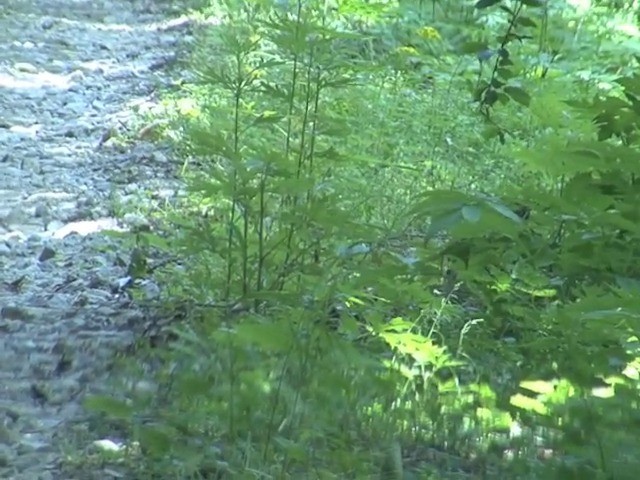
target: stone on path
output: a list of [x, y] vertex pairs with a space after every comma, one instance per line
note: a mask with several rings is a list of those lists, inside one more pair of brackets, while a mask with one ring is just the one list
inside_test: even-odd
[[[0, 4], [0, 479], [22, 480], [47, 479], [73, 480], [60, 470], [60, 460], [68, 441], [62, 438], [70, 425], [82, 424], [84, 412], [81, 406], [83, 395], [104, 389], [107, 366], [115, 351], [130, 343], [132, 334], [127, 327], [141, 316], [123, 296], [114, 293], [112, 285], [127, 274], [116, 242], [100, 233], [120, 225], [111, 215], [114, 195], [123, 202], [147, 188], [162, 192], [172, 189], [173, 167], [163, 154], [149, 140], [155, 127], [137, 125], [128, 106], [135, 104], [139, 110], [155, 101], [158, 82], [168, 81], [166, 67], [176, 60], [176, 46], [185, 36], [185, 21], [167, 22], [154, 3], [128, 0], [12, 0]], [[111, 138], [121, 133], [128, 128], [134, 142], [124, 149]], [[116, 472], [84, 472], [81, 478], [115, 478]]]

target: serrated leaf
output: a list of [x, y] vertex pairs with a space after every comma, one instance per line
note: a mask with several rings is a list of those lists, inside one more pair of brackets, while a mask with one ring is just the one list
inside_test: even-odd
[[475, 5], [476, 10], [477, 9], [481, 9], [488, 8], [497, 4], [501, 3], [502, 0], [479, 0]]
[[509, 86], [504, 87], [504, 92], [511, 98], [518, 103], [524, 106], [529, 107], [531, 100], [530, 95], [523, 89], [519, 87]]

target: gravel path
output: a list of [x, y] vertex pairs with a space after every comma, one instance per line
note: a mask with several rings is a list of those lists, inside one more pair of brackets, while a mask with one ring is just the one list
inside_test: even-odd
[[[141, 320], [141, 315], [123, 296], [115, 294], [113, 286], [124, 277], [128, 252], [99, 231], [118, 225], [113, 216], [114, 204], [122, 204], [142, 190], [165, 188], [174, 168], [169, 155], [135, 134], [140, 128], [131, 112], [141, 112], [156, 99], [156, 91], [168, 82], [167, 66], [174, 61], [181, 41], [188, 36], [189, 22], [177, 20], [167, 22], [172, 12], [163, 11], [151, 1], [113, 0], [4, 0], [0, 6], [0, 309], [0, 479], [71, 479], [60, 471], [62, 444], [60, 435], [68, 425], [82, 418], [81, 398], [89, 391], [99, 391], [106, 374], [106, 367], [115, 350], [131, 342], [131, 325]], [[110, 136], [115, 131], [134, 140], [124, 143]], [[96, 478], [89, 474], [74, 478]]]

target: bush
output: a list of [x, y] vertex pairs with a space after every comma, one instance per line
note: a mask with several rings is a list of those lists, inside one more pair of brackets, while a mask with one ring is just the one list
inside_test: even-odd
[[[425, 21], [424, 3], [399, 5], [351, 1], [329, 10], [322, 4], [285, 6], [253, 1], [228, 10], [223, 25], [204, 31], [192, 64], [198, 81], [187, 86], [190, 100], [176, 103], [173, 136], [179, 140], [188, 192], [162, 222], [169, 227], [171, 250], [181, 265], [156, 270], [174, 305], [188, 305], [185, 321], [171, 329], [174, 342], [153, 353], [158, 393], [125, 401], [96, 397], [89, 406], [121, 419], [141, 448], [138, 471], [165, 478], [248, 478], [460, 478], [461, 474], [483, 478], [631, 478], [638, 392], [638, 209], [637, 152], [640, 85], [634, 75], [619, 77], [604, 91], [575, 76], [551, 75], [566, 66], [529, 60], [536, 49], [533, 32], [544, 36], [552, 11], [531, 0], [510, 2], [479, 1], [475, 9], [487, 15], [471, 19], [465, 6], [460, 24], [437, 17], [459, 11], [436, 1], [430, 18], [459, 32], [450, 41]], [[166, 231], [138, 234], [143, 246], [163, 244]], [[493, 46], [482, 24], [504, 29]], [[590, 99], [560, 96], [584, 90], [596, 92]], [[476, 71], [455, 68], [478, 63]]]

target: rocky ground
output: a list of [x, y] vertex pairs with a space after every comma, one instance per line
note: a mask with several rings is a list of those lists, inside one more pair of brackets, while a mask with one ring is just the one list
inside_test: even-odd
[[[0, 449], [0, 478], [16, 480], [49, 479], [117, 478], [116, 472], [63, 474], [61, 460], [69, 443], [61, 434], [83, 419], [82, 398], [90, 391], [98, 391], [105, 382], [107, 366], [116, 351], [131, 341], [134, 324], [143, 320], [141, 313], [116, 288], [125, 276], [127, 249], [104, 231], [121, 227], [118, 208], [142, 191], [151, 191], [159, 196], [172, 194], [174, 165], [169, 154], [146, 140], [138, 115], [157, 100], [158, 91], [170, 81], [169, 67], [175, 60], [183, 40], [189, 36], [189, 23], [180, 19], [164, 5], [148, 0], [4, 0], [0, 6]], [[114, 138], [123, 136], [133, 140], [123, 143]]]

